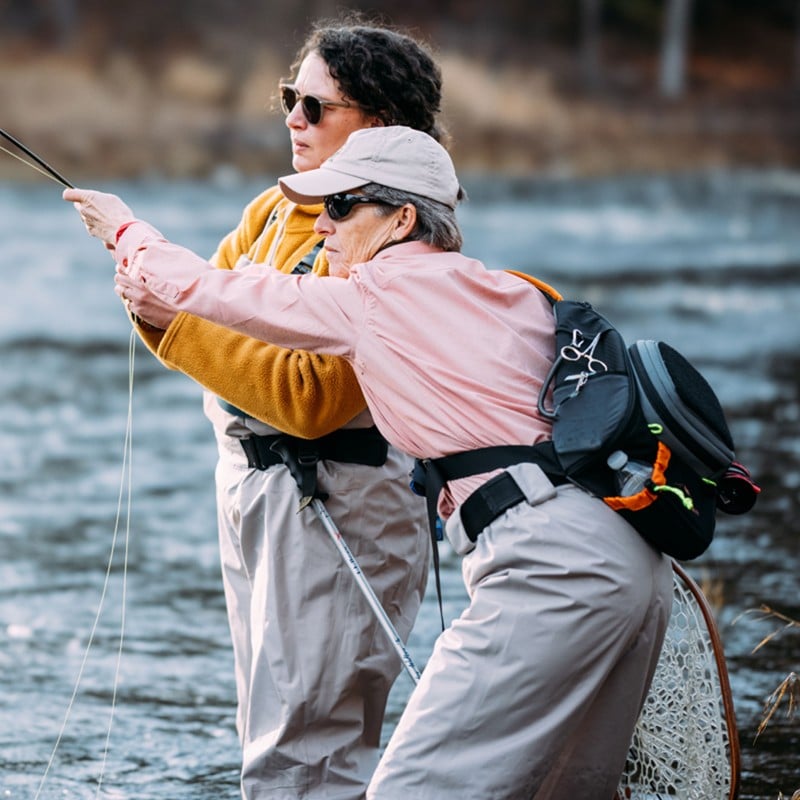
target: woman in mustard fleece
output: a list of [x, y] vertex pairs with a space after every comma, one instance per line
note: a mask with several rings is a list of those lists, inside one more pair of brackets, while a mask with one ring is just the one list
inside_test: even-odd
[[[242, 795], [246, 800], [308, 798], [352, 800], [361, 799], [379, 756], [379, 740], [388, 693], [402, 666], [311, 507], [297, 513], [301, 493], [294, 478], [270, 448], [279, 434], [289, 434], [288, 445], [311, 459], [305, 479], [329, 496], [325, 503], [400, 635], [406, 638], [412, 629], [426, 584], [430, 550], [424, 504], [407, 488], [411, 461], [386, 443], [375, 429], [351, 367], [342, 359], [272, 346], [183, 313], [159, 319], [159, 329], [137, 320], [137, 331], [164, 365], [188, 375], [205, 387], [205, 408], [220, 447], [216, 478], [221, 561], [234, 652], [238, 703], [237, 726], [243, 750]], [[410, 37], [382, 28], [347, 24], [316, 28], [302, 48], [293, 69], [294, 80], [281, 84], [281, 101], [290, 133], [294, 170], [315, 169], [359, 128], [401, 123], [439, 137], [435, 117], [440, 107], [441, 73], [426, 49]], [[238, 226], [220, 243], [212, 263], [224, 270], [255, 263], [287, 273], [307, 271], [327, 275], [327, 261], [313, 227], [323, 205], [302, 206], [287, 201], [275, 185], [249, 203]]]

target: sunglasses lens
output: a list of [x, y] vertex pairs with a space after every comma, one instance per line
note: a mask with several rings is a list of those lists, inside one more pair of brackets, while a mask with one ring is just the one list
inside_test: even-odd
[[280, 85], [280, 96], [281, 108], [286, 116], [293, 110], [299, 99], [301, 103], [303, 114], [309, 124], [316, 125], [320, 123], [323, 112], [323, 102], [311, 95], [299, 95], [294, 87], [289, 85]]
[[282, 109], [284, 114], [288, 115], [294, 107], [297, 101], [297, 96], [295, 91], [292, 87], [286, 86], [280, 86], [280, 100]]
[[350, 195], [342, 194], [330, 195], [324, 198], [324, 203], [327, 214], [333, 221], [338, 221], [346, 217], [352, 209], [356, 201]]
[[324, 207], [331, 220], [338, 221], [347, 217], [351, 212], [354, 206], [360, 204], [375, 204], [387, 206], [392, 205], [385, 201], [373, 198], [365, 195], [342, 193], [327, 196], [323, 198]]
[[309, 95], [307, 95], [302, 98], [302, 106], [303, 112], [309, 124], [314, 125], [318, 124], [320, 122], [322, 115], [322, 105], [318, 99]]

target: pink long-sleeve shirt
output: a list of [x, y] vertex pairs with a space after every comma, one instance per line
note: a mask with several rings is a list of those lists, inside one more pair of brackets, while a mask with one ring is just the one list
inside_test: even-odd
[[[254, 265], [237, 271], [218, 270], [191, 251], [165, 241], [157, 231], [141, 221], [127, 228], [118, 241], [114, 257], [131, 278], [144, 281], [151, 292], [178, 309], [280, 346], [342, 356], [352, 364], [377, 427], [393, 445], [415, 457], [434, 457], [496, 444], [534, 444], [550, 438], [551, 424], [536, 413], [536, 398], [553, 359], [554, 321], [550, 302], [527, 281], [506, 272], [487, 270], [481, 262], [412, 241], [381, 250], [370, 262], [353, 266], [349, 278], [286, 275]], [[439, 509], [445, 516], [487, 477], [473, 477], [454, 482]]]

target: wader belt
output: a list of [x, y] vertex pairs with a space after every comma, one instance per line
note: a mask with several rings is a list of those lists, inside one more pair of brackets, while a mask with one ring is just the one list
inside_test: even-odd
[[[537, 463], [555, 486], [568, 481], [556, 459], [551, 441], [535, 445], [503, 445], [462, 452], [434, 459], [416, 459], [410, 488], [416, 493], [426, 497], [429, 523], [432, 538], [434, 570], [442, 629], [444, 625], [437, 541], [442, 538], [437, 509], [439, 496], [446, 483], [453, 480], [505, 468], [520, 463]], [[490, 479], [477, 489], [461, 504], [460, 513], [462, 524], [470, 540], [475, 543], [480, 532], [507, 510], [526, 498], [511, 474], [504, 472]]]
[[318, 439], [308, 440], [283, 434], [261, 436], [255, 435], [239, 440], [251, 469], [264, 470], [278, 464], [286, 464], [300, 489], [302, 497], [301, 507], [315, 497], [326, 499], [317, 489], [317, 464], [321, 459], [370, 466], [382, 466], [387, 460], [388, 444], [375, 426], [368, 428], [340, 429]]

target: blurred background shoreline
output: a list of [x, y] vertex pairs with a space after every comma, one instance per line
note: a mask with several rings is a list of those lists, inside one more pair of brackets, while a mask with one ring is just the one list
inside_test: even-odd
[[[451, 134], [454, 158], [460, 170], [574, 178], [701, 169], [800, 167], [800, 46], [797, 31], [800, 12], [795, 0], [770, 0], [756, 4], [742, 0], [576, 0], [572, 3], [495, 1], [488, 10], [476, 2], [443, 2], [429, 9], [422, 2], [385, 0], [365, 18], [402, 27], [429, 42], [442, 64], [444, 77], [444, 121]], [[314, 19], [334, 16], [339, 6], [322, 0], [290, 5], [244, 0], [175, 0], [149, 7], [123, 2], [109, 6], [93, 0], [8, 0], [0, 6], [0, 124], [77, 181], [147, 176], [202, 178], [229, 168], [244, 175], [279, 174], [290, 169], [288, 139], [274, 93]], [[36, 176], [7, 157], [0, 159], [0, 179], [30, 180]], [[670, 20], [684, 8], [683, 27]]]

